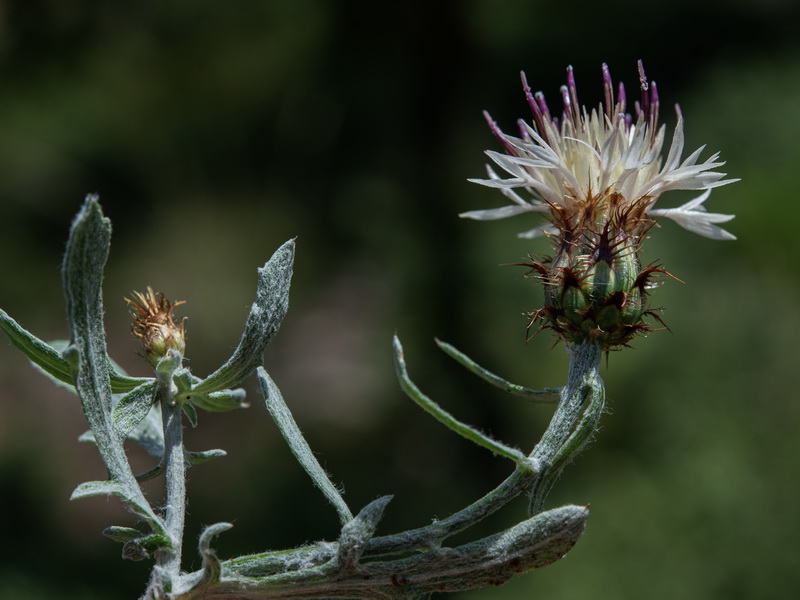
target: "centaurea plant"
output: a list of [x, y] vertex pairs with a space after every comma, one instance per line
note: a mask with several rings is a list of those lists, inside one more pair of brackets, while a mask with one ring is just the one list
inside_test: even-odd
[[[500, 584], [514, 575], [542, 567], [562, 558], [581, 536], [588, 513], [587, 507], [571, 505], [545, 510], [546, 496], [564, 467], [589, 443], [604, 409], [604, 390], [598, 367], [602, 353], [625, 346], [637, 335], [650, 330], [644, 318], [657, 315], [646, 303], [654, 278], [667, 272], [656, 264], [641, 268], [639, 250], [654, 222], [663, 216], [712, 239], [733, 239], [716, 225], [733, 217], [704, 211], [710, 189], [734, 181], [713, 170], [723, 164], [715, 156], [698, 163], [701, 148], [682, 161], [683, 121], [680, 113], [666, 161], [661, 162], [664, 128], [658, 125], [658, 97], [654, 83], [648, 84], [640, 64], [642, 101], [627, 115], [624, 87], [615, 94], [607, 68], [603, 67], [605, 102], [590, 114], [579, 105], [572, 69], [562, 90], [564, 109], [560, 119], [552, 116], [542, 94], [532, 94], [523, 75], [523, 87], [534, 117], [532, 123], [520, 122], [520, 138], [507, 135], [488, 120], [505, 153], [487, 153], [510, 177], [502, 179], [491, 169], [484, 185], [498, 188], [513, 204], [502, 208], [468, 212], [461, 215], [482, 221], [531, 212], [545, 213], [547, 222], [522, 237], [546, 234], [553, 240], [555, 256], [525, 263], [544, 285], [545, 306], [531, 313], [530, 327], [553, 330], [567, 347], [571, 365], [565, 386], [537, 391], [510, 382], [484, 369], [449, 344], [437, 341], [442, 350], [484, 381], [514, 395], [555, 406], [553, 417], [541, 439], [529, 454], [492, 439], [443, 410], [410, 380], [400, 340], [393, 341], [395, 366], [401, 388], [416, 403], [451, 430], [513, 462], [513, 473], [494, 490], [452, 515], [415, 529], [377, 537], [378, 523], [392, 496], [379, 497], [355, 514], [315, 458], [274, 381], [261, 365], [264, 349], [277, 332], [287, 310], [294, 255], [294, 240], [284, 243], [258, 272], [257, 292], [240, 341], [230, 358], [207, 377], [196, 376], [185, 364], [185, 331], [172, 312], [179, 304], [150, 289], [127, 300], [134, 316], [133, 334], [143, 342], [145, 357], [154, 369], [153, 377], [133, 378], [123, 373], [107, 355], [101, 287], [112, 231], [96, 196], [89, 196], [73, 222], [62, 267], [70, 340], [46, 344], [0, 310], [0, 329], [46, 375], [78, 395], [90, 429], [81, 439], [95, 443], [108, 471], [108, 479], [78, 484], [71, 498], [116, 495], [139, 520], [138, 527], [109, 526], [102, 533], [120, 542], [125, 559], [153, 561], [153, 568], [143, 598], [183, 600], [207, 598], [420, 598], [436, 591], [456, 591]], [[182, 570], [187, 466], [225, 456], [222, 450], [188, 452], [183, 443], [184, 422], [197, 426], [197, 409], [218, 413], [247, 406], [240, 382], [255, 372], [267, 408], [298, 461], [338, 515], [342, 527], [338, 539], [280, 551], [267, 551], [223, 561], [212, 548], [213, 539], [233, 525], [221, 522], [205, 528], [197, 544], [203, 567], [193, 573]], [[527, 495], [529, 510], [509, 529], [453, 548], [444, 542], [522, 495]], [[677, 209], [653, 209], [661, 193], [674, 189], [694, 189], [704, 193]], [[127, 438], [139, 444], [153, 457], [153, 467], [134, 474], [124, 448]], [[153, 504], [139, 484], [162, 475], [166, 481], [164, 502]]]

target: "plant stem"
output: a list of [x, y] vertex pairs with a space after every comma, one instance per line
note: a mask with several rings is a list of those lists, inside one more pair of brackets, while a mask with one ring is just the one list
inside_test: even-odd
[[180, 573], [182, 541], [185, 517], [186, 497], [186, 468], [183, 441], [182, 408], [175, 400], [175, 390], [171, 380], [167, 386], [162, 386], [159, 392], [163, 417], [165, 446], [164, 457], [166, 484], [165, 518], [166, 526], [171, 538], [172, 548], [165, 550], [159, 558], [158, 562], [168, 580], [176, 578]]
[[561, 390], [561, 399], [548, 427], [530, 456], [540, 461], [542, 468], [539, 475], [530, 492], [530, 511], [533, 515], [541, 510], [547, 495], [564, 466], [582, 450], [596, 430], [605, 405], [605, 397], [603, 384], [599, 374], [599, 367], [602, 349], [599, 344], [588, 340], [569, 347], [570, 359], [567, 385]]

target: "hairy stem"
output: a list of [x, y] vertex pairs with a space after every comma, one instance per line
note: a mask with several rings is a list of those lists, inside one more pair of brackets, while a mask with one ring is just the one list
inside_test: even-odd
[[605, 395], [602, 380], [599, 375], [599, 367], [602, 350], [601, 346], [591, 341], [585, 341], [570, 347], [570, 363], [567, 383], [561, 391], [561, 400], [546, 431], [530, 456], [540, 461], [542, 468], [539, 475], [530, 492], [530, 511], [533, 515], [541, 510], [548, 493], [564, 466], [584, 448], [594, 433], [604, 408]]
[[165, 450], [164, 459], [166, 483], [164, 517], [171, 540], [171, 548], [160, 551], [157, 562], [168, 582], [180, 575], [181, 551], [185, 517], [186, 497], [186, 466], [183, 440], [182, 407], [175, 400], [176, 389], [170, 378], [169, 382], [160, 388], [159, 393], [163, 417]]

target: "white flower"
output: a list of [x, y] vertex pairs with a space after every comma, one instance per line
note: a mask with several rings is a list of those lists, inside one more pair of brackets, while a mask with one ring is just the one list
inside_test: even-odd
[[[625, 88], [620, 84], [616, 100], [608, 68], [603, 64], [605, 101], [590, 113], [579, 105], [572, 67], [567, 69], [567, 84], [561, 88], [564, 109], [561, 119], [552, 117], [541, 91], [533, 95], [522, 73], [523, 87], [533, 115], [532, 124], [519, 121], [521, 137], [507, 135], [484, 113], [493, 132], [506, 152], [487, 151], [487, 155], [510, 177], [501, 178], [487, 165], [489, 179], [470, 180], [500, 190], [513, 204], [499, 208], [465, 212], [459, 216], [480, 220], [494, 220], [529, 212], [550, 212], [550, 222], [518, 235], [528, 238], [550, 231], [592, 229], [596, 231], [615, 219], [625, 221], [631, 235], [637, 236], [648, 229], [658, 217], [667, 217], [689, 230], [709, 238], [721, 240], [736, 239], [733, 235], [714, 224], [731, 220], [735, 216], [708, 212], [703, 205], [713, 188], [737, 181], [713, 170], [725, 164], [718, 160], [718, 153], [698, 163], [703, 146], [681, 161], [684, 143], [683, 118], [677, 106], [677, 123], [666, 159], [661, 163], [666, 128], [658, 123], [659, 100], [655, 82], [648, 84], [639, 60], [642, 100], [634, 105], [635, 118], [626, 113]], [[701, 195], [678, 208], [652, 209], [661, 193], [671, 190], [703, 190]], [[517, 192], [518, 187], [525, 189], [532, 197], [526, 200]]]

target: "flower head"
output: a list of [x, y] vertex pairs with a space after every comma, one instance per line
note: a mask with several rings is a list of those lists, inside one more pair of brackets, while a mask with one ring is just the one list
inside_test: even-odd
[[134, 299], [125, 299], [130, 307], [134, 322], [132, 329], [133, 335], [142, 341], [148, 362], [155, 366], [161, 358], [165, 356], [169, 350], [177, 350], [182, 356], [185, 350], [185, 338], [184, 319], [177, 325], [173, 317], [174, 308], [186, 302], [182, 301], [171, 302], [160, 292], [157, 297], [153, 290], [148, 286], [147, 293], [133, 292]]
[[[718, 153], [698, 163], [703, 146], [681, 161], [684, 143], [683, 118], [677, 106], [677, 123], [666, 159], [661, 162], [666, 128], [658, 123], [660, 101], [655, 82], [648, 83], [640, 60], [641, 102], [634, 103], [634, 115], [627, 113], [627, 101], [624, 86], [620, 83], [616, 97], [607, 65], [603, 64], [604, 102], [590, 113], [579, 105], [572, 67], [567, 69], [567, 84], [561, 88], [563, 111], [561, 118], [552, 116], [542, 92], [532, 93], [523, 72], [523, 88], [533, 116], [532, 124], [519, 120], [520, 138], [505, 134], [485, 112], [491, 128], [506, 153], [487, 151], [491, 159], [511, 177], [500, 178], [491, 167], [487, 167], [489, 178], [471, 181], [499, 189], [513, 204], [499, 208], [466, 212], [461, 217], [481, 220], [494, 220], [529, 212], [549, 212], [552, 222], [520, 234], [528, 238], [564, 228], [600, 227], [612, 217], [624, 213], [630, 233], [636, 235], [647, 229], [657, 217], [669, 217], [688, 230], [713, 239], [736, 239], [732, 234], [714, 224], [731, 220], [735, 216], [707, 212], [703, 205], [711, 189], [737, 181], [713, 170], [725, 163], [718, 161]], [[669, 190], [703, 190], [701, 195], [678, 208], [652, 209], [660, 195]], [[520, 187], [533, 196], [528, 200], [516, 193]]]
[[[716, 225], [731, 220], [735, 216], [707, 212], [703, 204], [713, 188], [737, 181], [713, 170], [723, 165], [716, 154], [699, 163], [702, 147], [681, 161], [684, 142], [682, 115], [677, 107], [677, 123], [666, 158], [661, 159], [666, 127], [658, 124], [659, 98], [655, 82], [648, 83], [640, 60], [641, 102], [634, 102], [634, 115], [626, 113], [627, 103], [624, 87], [620, 84], [616, 96], [607, 65], [603, 64], [604, 102], [590, 113], [579, 104], [572, 67], [567, 70], [567, 84], [561, 88], [563, 111], [560, 118], [552, 116], [542, 93], [533, 94], [523, 73], [522, 83], [533, 117], [531, 124], [519, 121], [520, 138], [505, 134], [485, 112], [488, 123], [505, 152], [487, 151], [490, 158], [510, 176], [502, 179], [488, 166], [489, 179], [471, 180], [500, 190], [513, 204], [499, 208], [466, 212], [460, 216], [480, 220], [493, 220], [530, 212], [548, 213], [548, 222], [519, 236], [528, 238], [547, 233], [556, 245], [554, 257], [526, 262], [532, 276], [545, 284], [545, 307], [529, 314], [531, 325], [552, 329], [564, 340], [574, 344], [590, 338], [606, 349], [626, 345], [637, 334], [651, 330], [643, 319], [649, 315], [660, 321], [655, 311], [648, 308], [646, 300], [657, 276], [669, 274], [656, 264], [641, 269], [639, 257], [640, 245], [659, 217], [669, 218], [691, 231], [716, 240], [736, 239], [733, 235]], [[653, 209], [662, 193], [672, 190], [700, 190], [701, 195], [676, 209]], [[532, 198], [524, 199], [516, 190], [525, 189]]]

